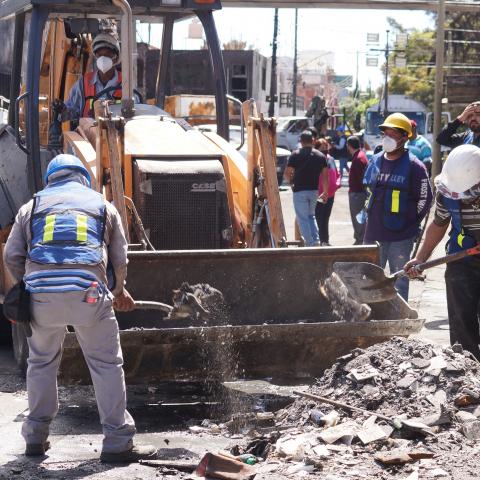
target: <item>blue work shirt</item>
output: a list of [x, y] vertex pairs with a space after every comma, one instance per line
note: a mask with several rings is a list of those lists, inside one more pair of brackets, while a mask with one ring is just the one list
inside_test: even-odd
[[414, 156], [424, 163], [428, 163], [432, 162], [432, 154], [431, 145], [429, 141], [425, 137], [418, 135], [416, 139], [407, 141], [406, 147]]
[[[83, 75], [73, 86], [70, 91], [68, 99], [65, 103], [66, 109], [61, 115], [62, 121], [77, 120], [83, 116], [83, 112], [85, 101], [83, 82]], [[98, 71], [96, 69], [90, 81], [90, 84], [95, 86], [95, 93], [99, 92], [109, 87], [113, 87], [119, 85], [118, 72], [115, 68], [114, 77], [105, 84], [102, 83], [98, 75]], [[112, 98], [114, 91], [111, 91], [106, 94], [98, 98], [101, 99]]]

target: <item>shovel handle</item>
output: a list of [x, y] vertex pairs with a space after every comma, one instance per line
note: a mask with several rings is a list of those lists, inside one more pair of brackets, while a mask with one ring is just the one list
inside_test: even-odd
[[170, 313], [173, 309], [171, 306], [160, 302], [148, 301], [135, 301], [135, 309], [148, 310], [158, 310], [162, 311], [166, 313]]
[[[421, 272], [427, 269], [459, 260], [467, 257], [476, 255], [480, 253], [480, 243], [472, 248], [451, 254], [418, 264], [413, 267], [419, 272]], [[396, 278], [405, 275], [406, 272], [403, 269], [393, 274], [393, 277]]]

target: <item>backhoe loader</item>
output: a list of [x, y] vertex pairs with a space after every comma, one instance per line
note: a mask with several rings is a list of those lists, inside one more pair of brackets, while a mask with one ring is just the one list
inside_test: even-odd
[[[212, 363], [222, 345], [230, 345], [233, 353], [223, 353], [237, 365], [228, 376], [277, 376], [294, 377], [316, 375], [339, 355], [356, 346], [366, 346], [394, 335], [407, 335], [419, 330], [422, 323], [400, 298], [374, 306], [372, 321], [363, 323], [333, 322], [331, 305], [318, 293], [318, 283], [331, 274], [333, 261], [378, 261], [377, 247], [301, 248], [287, 246], [274, 163], [275, 122], [256, 111], [253, 101], [242, 105], [249, 144], [247, 160], [229, 142], [229, 107], [220, 45], [212, 13], [221, 7], [219, 0], [59, 0], [4, 0], [0, 5], [0, 22], [14, 22], [9, 120], [0, 130], [1, 234], [4, 243], [16, 210], [43, 186], [43, 174], [50, 159], [61, 151], [76, 154], [90, 171], [94, 187], [117, 206], [130, 241], [127, 288], [135, 299], [171, 304], [172, 292], [184, 284], [208, 284], [222, 292], [228, 309], [224, 318], [208, 324], [168, 319], [165, 313], [141, 309], [118, 315], [128, 383], [201, 379], [220, 372]], [[196, 16], [203, 25], [216, 87], [215, 98], [217, 133], [200, 132], [165, 109], [176, 101], [168, 97], [165, 84], [175, 22]], [[119, 30], [121, 43], [122, 97], [118, 104], [97, 100], [94, 105], [95, 117], [60, 125], [51, 106], [54, 99], [66, 99], [73, 83], [92, 67], [91, 40], [97, 33], [115, 27]], [[135, 85], [135, 28], [140, 21], [164, 24], [155, 98], [142, 98]], [[66, 334], [60, 375], [64, 381], [81, 382], [89, 379], [73, 332]], [[28, 349], [22, 330], [13, 325], [14, 353], [20, 367], [25, 368]], [[2, 264], [1, 287], [4, 293], [12, 284], [10, 276]]]

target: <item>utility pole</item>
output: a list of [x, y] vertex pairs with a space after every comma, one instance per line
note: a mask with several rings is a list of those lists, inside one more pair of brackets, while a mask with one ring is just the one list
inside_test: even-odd
[[292, 93], [292, 101], [293, 105], [292, 114], [295, 116], [297, 113], [297, 87], [298, 65], [298, 46], [297, 42], [298, 38], [298, 9], [295, 9], [295, 22], [294, 45], [294, 55], [293, 70]]
[[384, 97], [384, 117], [388, 117], [388, 85], [389, 63], [389, 30], [387, 30], [386, 33], [385, 60], [386, 59], [385, 72], [385, 76]]
[[357, 98], [359, 93], [359, 51], [356, 51], [356, 80], [354, 94], [354, 98]]
[[269, 117], [273, 117], [275, 113], [275, 102], [277, 95], [277, 56], [278, 22], [278, 8], [275, 8], [274, 17], [274, 26], [272, 48], [271, 72], [270, 89], [270, 97], [269, 108], [268, 113]]
[[[388, 86], [389, 64], [389, 57], [390, 53], [395, 52], [405, 52], [405, 49], [400, 49], [390, 48], [389, 43], [389, 35], [390, 31], [386, 29], [386, 44], [384, 49], [369, 49], [372, 51], [383, 52], [385, 55], [385, 79], [383, 97], [384, 95], [384, 106], [383, 113], [384, 117], [388, 116], [389, 111], [388, 108]], [[379, 104], [379, 111], [380, 109], [381, 101]]]
[[439, 0], [438, 7], [437, 23], [436, 46], [436, 60], [435, 83], [434, 109], [433, 114], [434, 118], [433, 133], [433, 147], [432, 178], [434, 178], [441, 172], [442, 166], [441, 151], [440, 144], [436, 143], [436, 139], [441, 130], [442, 103], [443, 91], [443, 81], [444, 77], [443, 73], [444, 61], [445, 31], [445, 0]]

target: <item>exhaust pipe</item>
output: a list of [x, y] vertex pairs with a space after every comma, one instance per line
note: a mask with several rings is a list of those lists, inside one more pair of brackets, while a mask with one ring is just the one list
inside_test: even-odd
[[134, 114], [133, 79], [133, 36], [133, 16], [131, 8], [127, 0], [112, 0], [112, 3], [120, 9], [123, 14], [121, 20], [121, 52], [122, 74], [122, 115], [126, 118], [132, 118]]

